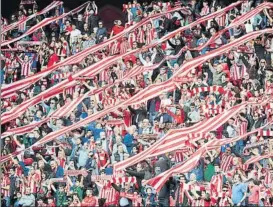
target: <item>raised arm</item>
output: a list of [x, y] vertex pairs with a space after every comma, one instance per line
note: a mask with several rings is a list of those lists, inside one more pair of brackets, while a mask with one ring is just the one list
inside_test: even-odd
[[98, 13], [98, 8], [94, 0], [92, 4], [94, 10], [94, 14], [97, 15]]
[[156, 48], [154, 48], [153, 53], [153, 55], [151, 57], [151, 62], [153, 63], [157, 54], [157, 52]]
[[139, 53], [139, 58], [142, 64], [145, 65], [148, 63], [143, 59], [142, 53]]

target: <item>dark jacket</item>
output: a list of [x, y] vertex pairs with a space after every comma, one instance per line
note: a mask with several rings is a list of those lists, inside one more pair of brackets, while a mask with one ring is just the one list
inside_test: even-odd
[[86, 22], [82, 21], [78, 21], [78, 19], [75, 23], [77, 29], [81, 31], [82, 33], [84, 29], [84, 23]]
[[148, 169], [145, 169], [139, 172], [138, 172], [135, 170], [126, 170], [126, 174], [127, 173], [131, 176], [135, 176], [137, 180], [138, 188], [139, 192], [141, 192], [142, 188], [142, 180], [146, 178], [146, 175], [150, 173], [152, 170], [152, 169], [148, 162], [145, 159], [145, 161], [148, 165]]
[[156, 112], [156, 103], [161, 101], [159, 97], [154, 97], [156, 98], [153, 98], [149, 100], [148, 99], [147, 105], [147, 109], [149, 112], [150, 113]]
[[138, 123], [139, 122], [144, 121], [142, 120], [147, 119], [147, 110], [144, 108], [134, 109], [130, 106], [128, 106], [129, 109], [132, 114], [133, 114], [132, 119], [132, 123], [133, 125], [137, 125]]
[[98, 28], [96, 35], [97, 39], [98, 38], [101, 36], [103, 36], [103, 37], [107, 36], [107, 29], [104, 27], [100, 28]]
[[263, 125], [265, 118], [265, 117], [260, 118], [259, 117], [257, 121], [254, 120], [252, 116], [248, 115], [246, 117], [248, 121], [249, 125], [248, 126], [248, 131], [252, 131], [253, 126], [255, 129], [259, 128]]
[[94, 27], [98, 27], [98, 25], [99, 17], [94, 15], [90, 15], [88, 18], [88, 25], [91, 31], [92, 33], [94, 28]]

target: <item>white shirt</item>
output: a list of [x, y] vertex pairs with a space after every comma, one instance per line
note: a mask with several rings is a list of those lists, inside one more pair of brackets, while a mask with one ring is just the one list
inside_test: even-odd
[[233, 127], [229, 126], [228, 125], [227, 130], [228, 134], [230, 138], [232, 138], [236, 136], [236, 131]]
[[171, 105], [172, 103], [173, 102], [169, 99], [162, 99], [161, 101], [161, 105], [164, 106]]
[[78, 36], [81, 35], [81, 31], [77, 29], [73, 30], [70, 32], [70, 43], [72, 43], [76, 41]]

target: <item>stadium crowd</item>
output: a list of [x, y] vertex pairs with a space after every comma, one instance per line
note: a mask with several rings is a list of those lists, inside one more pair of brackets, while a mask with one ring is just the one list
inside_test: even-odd
[[[41, 9], [35, 2], [22, 0], [17, 12], [7, 19], [1, 18], [1, 68], [0, 81], [2, 85], [1, 116], [1, 190], [2, 206], [144, 206], [273, 206], [273, 34], [273, 4], [260, 0], [248, 0], [227, 5], [217, 0], [166, 2], [156, 1], [140, 3], [135, 0], [123, 5], [124, 19], [113, 20], [114, 27], [108, 29], [99, 17], [99, 9], [94, 1], [88, 3], [72, 12], [66, 12], [62, 3], [55, 1], [55, 5], [46, 12], [38, 13]], [[151, 181], [166, 172], [193, 159], [196, 152], [205, 147], [205, 152], [187, 172], [174, 172], [159, 189]], [[179, 130], [186, 132], [172, 140], [186, 139], [182, 144], [168, 148], [163, 141]], [[196, 138], [186, 130], [200, 126], [204, 123], [209, 123], [200, 128], [200, 136]], [[213, 140], [227, 140], [227, 144], [211, 147]], [[272, 32], [262, 32], [252, 38], [244, 39], [250, 34], [264, 30]], [[174, 87], [170, 90], [166, 84], [175, 81]], [[48, 19], [47, 25], [33, 29]], [[146, 89], [147, 94], [139, 96]], [[13, 91], [5, 94], [10, 87]], [[153, 90], [154, 85], [161, 89]], [[225, 52], [219, 51], [226, 46]], [[229, 48], [232, 43], [238, 45]]]

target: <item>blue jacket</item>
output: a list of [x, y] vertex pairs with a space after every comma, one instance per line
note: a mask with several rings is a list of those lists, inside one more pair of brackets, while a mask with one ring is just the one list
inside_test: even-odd
[[123, 142], [127, 148], [128, 153], [131, 154], [132, 147], [133, 143], [133, 137], [134, 139], [133, 135], [129, 134], [126, 134], [123, 140]]
[[59, 167], [58, 165], [57, 170], [55, 174], [55, 178], [63, 178], [64, 176], [64, 170], [60, 165]]

